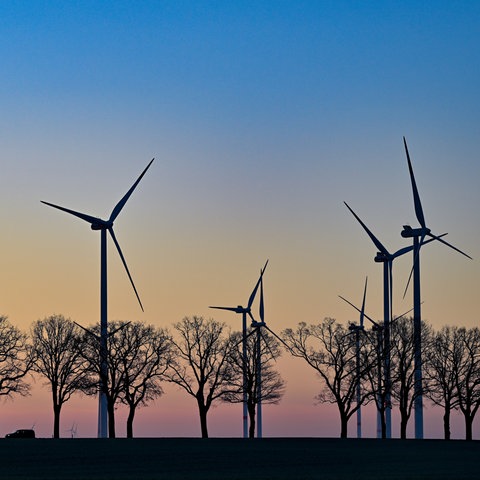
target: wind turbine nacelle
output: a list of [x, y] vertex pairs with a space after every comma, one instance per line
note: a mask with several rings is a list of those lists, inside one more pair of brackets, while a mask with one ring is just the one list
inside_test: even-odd
[[266, 324], [265, 322], [261, 322], [253, 321], [251, 325], [252, 328], [258, 327], [262, 327], [267, 325]]
[[410, 226], [408, 225], [404, 225], [402, 230], [401, 235], [403, 238], [407, 238], [418, 237], [430, 234], [431, 230], [427, 228], [418, 228], [414, 229]]
[[91, 224], [91, 229], [94, 230], [105, 230], [112, 226], [113, 225], [108, 223], [110, 222], [106, 222], [99, 220], [100, 221]]
[[377, 252], [376, 256], [374, 257], [374, 261], [378, 263], [384, 263], [388, 261], [388, 260], [387, 256], [383, 253], [381, 252]]

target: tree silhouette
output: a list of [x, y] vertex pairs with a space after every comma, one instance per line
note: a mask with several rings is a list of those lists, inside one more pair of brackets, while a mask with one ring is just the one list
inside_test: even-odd
[[[417, 396], [426, 394], [426, 386], [424, 383], [419, 390], [415, 388], [415, 338], [414, 340], [415, 330], [412, 318], [399, 317], [391, 325], [391, 351], [392, 367], [391, 371], [392, 387], [392, 396], [398, 403], [400, 415], [400, 435], [402, 439], [406, 439], [407, 427]], [[426, 322], [422, 321], [421, 333], [422, 357], [429, 348], [429, 341], [431, 328]]]
[[386, 385], [384, 372], [385, 368], [386, 352], [384, 340], [384, 332], [383, 323], [379, 323], [372, 327], [370, 331], [364, 330], [365, 338], [361, 350], [362, 364], [372, 366], [365, 369], [365, 379], [364, 388], [370, 392], [380, 418], [381, 426], [381, 436], [383, 439], [387, 438], [386, 425], [386, 410], [392, 407], [388, 401], [391, 392], [387, 383]]
[[29, 349], [27, 341], [27, 335], [23, 333], [16, 327], [10, 324], [6, 316], [0, 316], [0, 396], [10, 397], [14, 394], [27, 395], [29, 391], [29, 385], [23, 380], [32, 367], [34, 357]]
[[118, 339], [120, 331], [127, 327], [129, 322], [123, 321], [108, 322], [106, 361], [107, 370], [105, 379], [104, 377], [100, 352], [101, 345], [100, 338], [100, 326], [96, 325], [85, 330], [82, 339], [82, 348], [81, 353], [86, 362], [89, 376], [83, 391], [88, 395], [97, 395], [101, 387], [107, 400], [108, 422], [108, 434], [109, 438], [115, 438], [116, 434], [115, 429], [115, 407], [117, 403], [121, 398], [124, 391], [125, 379], [125, 372], [123, 368]]
[[119, 366], [122, 370], [123, 384], [123, 392], [120, 398], [121, 402], [127, 405], [129, 410], [127, 421], [127, 438], [133, 438], [133, 423], [137, 407], [146, 405], [163, 394], [160, 384], [168, 367], [172, 363], [171, 348], [171, 339], [164, 329], [156, 329], [152, 326], [139, 322], [133, 322], [127, 324], [110, 339], [116, 346], [114, 350], [120, 359]]
[[81, 339], [82, 335], [80, 329], [70, 320], [61, 315], [53, 315], [42, 320], [37, 320], [32, 326], [32, 349], [34, 356], [33, 370], [46, 378], [52, 394], [54, 418], [53, 438], [60, 438], [60, 415], [63, 404], [68, 401], [75, 392], [81, 390], [85, 387], [85, 362], [81, 354]]
[[480, 330], [477, 328], [465, 329], [467, 328], [459, 328], [456, 332], [456, 338], [454, 351], [456, 371], [456, 385], [458, 397], [458, 406], [464, 417], [465, 423], [465, 436], [466, 440], [472, 440], [472, 429], [474, 419], [480, 405]]
[[[246, 349], [247, 353], [246, 376], [247, 405], [249, 417], [249, 438], [254, 438], [256, 426], [256, 409], [258, 404], [278, 404], [285, 392], [285, 383], [278, 372], [274, 368], [273, 362], [281, 355], [280, 342], [266, 331], [262, 332], [262, 336], [260, 344], [260, 352], [258, 352], [258, 344], [255, 330], [251, 330], [247, 335]], [[230, 390], [222, 397], [223, 401], [230, 403], [243, 403], [243, 361], [242, 338], [241, 332], [234, 332], [232, 336], [233, 347], [228, 358], [234, 374], [230, 383]], [[261, 389], [258, 383], [260, 371]]]
[[173, 361], [170, 365], [166, 375], [169, 381], [175, 383], [196, 400], [200, 418], [201, 434], [202, 438], [208, 438], [207, 415], [213, 402], [223, 396], [228, 388], [234, 374], [227, 360], [232, 346], [230, 336], [225, 332], [226, 325], [212, 319], [206, 320], [201, 316], [184, 317], [184, 320], [173, 325], [178, 337], [173, 339]]
[[[319, 374], [325, 385], [324, 389], [317, 397], [318, 401], [335, 404], [339, 411], [341, 426], [340, 438], [346, 438], [348, 422], [351, 417], [363, 403], [367, 402], [370, 397], [370, 390], [363, 389], [359, 405], [356, 401], [356, 388], [358, 379], [356, 364], [356, 346], [355, 337], [343, 326], [331, 318], [325, 318], [321, 323], [308, 326], [303, 322], [299, 323], [296, 330], [287, 329], [282, 332], [283, 339], [288, 346], [291, 354], [302, 359]], [[372, 363], [360, 364], [360, 381], [364, 378], [367, 370], [374, 368]]]
[[460, 337], [458, 328], [446, 326], [442, 328], [439, 332], [433, 332], [429, 347], [425, 353], [424, 372], [424, 379], [428, 386], [426, 390], [426, 396], [436, 405], [443, 408], [444, 436], [444, 440], [449, 440], [451, 436], [450, 425], [451, 410], [458, 408], [458, 396], [457, 383], [459, 352], [459, 345]]

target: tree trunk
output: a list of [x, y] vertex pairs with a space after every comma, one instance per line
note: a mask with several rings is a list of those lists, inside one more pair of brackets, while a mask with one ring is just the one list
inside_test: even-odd
[[208, 438], [207, 417], [208, 410], [207, 409], [199, 400], [198, 402], [199, 414], [200, 417], [201, 435], [202, 438]]
[[386, 425], [385, 408], [383, 408], [380, 410], [381, 428], [381, 437], [382, 439], [386, 439]]
[[471, 441], [472, 439], [472, 430], [473, 418], [469, 415], [465, 415], [465, 438], [467, 441]]
[[53, 437], [56, 438], [60, 438], [60, 419], [61, 405], [55, 404], [53, 409], [54, 411], [54, 428]]
[[253, 438], [255, 437], [256, 419], [256, 413], [255, 404], [250, 404], [249, 402], [248, 406], [248, 410], [250, 423], [249, 428], [249, 438]]
[[443, 419], [444, 423], [444, 439], [446, 440], [450, 440], [451, 436], [450, 429], [450, 409], [449, 407], [445, 407]]
[[341, 433], [340, 437], [343, 438], [347, 438], [348, 434], [348, 429], [347, 431], [348, 423], [348, 419], [346, 415], [342, 413], [340, 413], [341, 421]]
[[114, 438], [116, 437], [115, 430], [115, 418], [114, 407], [114, 403], [109, 400], [107, 401], [108, 421], [108, 427], [109, 435], [108, 433], [109, 438]]
[[126, 428], [127, 426], [127, 438], [133, 438], [133, 424], [135, 413], [135, 406], [131, 405], [129, 407], [129, 412], [128, 414]]
[[407, 437], [407, 428], [408, 420], [405, 415], [401, 414], [400, 431], [400, 438], [402, 439], [406, 439]]

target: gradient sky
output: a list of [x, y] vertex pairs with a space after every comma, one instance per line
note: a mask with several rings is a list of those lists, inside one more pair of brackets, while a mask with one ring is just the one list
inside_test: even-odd
[[[480, 3], [472, 1], [188, 1], [9, 1], [0, 3], [0, 108], [2, 245], [0, 287], [1, 312], [25, 331], [37, 319], [59, 312], [87, 326], [99, 320], [99, 234], [82, 221], [40, 204], [42, 199], [105, 218], [153, 156], [156, 160], [115, 223], [116, 232], [145, 307], [142, 315], [117, 255], [109, 244], [109, 319], [142, 320], [164, 327], [192, 314], [216, 318], [239, 330], [240, 318], [208, 309], [208, 304], [235, 305], [246, 302], [266, 258], [271, 259], [265, 275], [266, 322], [276, 331], [329, 316], [346, 323], [358, 316], [336, 296], [340, 294], [360, 303], [365, 275], [369, 275], [368, 315], [382, 318], [382, 266], [374, 263], [375, 248], [343, 204], [346, 200], [387, 247], [394, 251], [408, 244], [400, 235], [403, 224], [417, 225], [402, 140], [406, 135], [428, 226], [437, 234], [449, 232], [447, 240], [473, 256], [473, 262], [438, 244], [422, 249], [422, 316], [434, 325], [478, 325], [480, 272], [479, 263], [479, 91]], [[288, 385], [282, 404], [264, 409], [265, 436], [337, 436], [339, 429], [335, 408], [313, 404], [321, 384], [306, 365], [285, 355], [278, 365]], [[199, 428], [195, 402], [173, 387], [166, 387], [167, 394], [138, 415], [135, 434], [157, 436], [198, 436]], [[0, 434], [35, 423], [38, 436], [52, 435], [49, 392], [38, 379], [30, 397], [4, 403], [0, 417]], [[96, 400], [79, 398], [64, 406], [63, 433], [76, 421], [80, 436], [96, 436]], [[219, 406], [208, 415], [211, 436], [241, 436], [241, 406]], [[412, 257], [396, 260], [394, 311], [398, 314], [411, 308], [411, 294], [401, 299]], [[432, 408], [426, 413], [425, 436], [441, 436], [441, 415]], [[366, 435], [375, 436], [374, 414], [368, 406], [364, 426]], [[119, 409], [118, 432], [124, 434], [124, 411]], [[452, 429], [455, 437], [464, 435], [461, 423]], [[394, 412], [394, 433], [398, 431], [398, 415]]]

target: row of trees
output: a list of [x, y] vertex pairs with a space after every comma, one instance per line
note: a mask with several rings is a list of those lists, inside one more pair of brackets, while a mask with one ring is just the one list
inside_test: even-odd
[[[363, 330], [360, 339], [360, 353], [358, 357], [356, 339], [351, 330], [329, 317], [319, 324], [311, 325], [300, 323], [295, 330], [287, 329], [281, 334], [291, 354], [302, 359], [315, 370], [323, 381], [323, 389], [318, 396], [318, 401], [336, 404], [341, 424], [341, 437], [346, 437], [348, 421], [362, 405], [374, 402], [382, 420], [382, 432], [385, 437], [385, 410], [397, 405], [400, 415], [400, 437], [406, 439], [407, 427], [417, 396], [421, 394], [443, 409], [444, 439], [450, 439], [450, 418], [453, 410], [458, 410], [463, 414], [465, 426], [465, 438], [472, 441], [472, 425], [480, 404], [480, 332], [479, 328], [445, 327], [436, 332], [426, 323], [422, 323], [422, 349], [424, 380], [421, 391], [416, 391], [414, 357], [415, 351], [413, 319], [401, 317], [390, 324], [390, 362], [391, 376], [389, 385], [385, 385], [383, 369], [387, 355], [382, 336], [382, 326], [371, 331]], [[357, 402], [357, 384], [361, 387], [360, 401]], [[394, 405], [387, 405], [386, 399], [391, 396]]]
[[[254, 436], [257, 407], [259, 403], [278, 403], [284, 394], [285, 384], [275, 366], [275, 361], [281, 354], [282, 347], [295, 357], [303, 359], [319, 376], [322, 387], [317, 399], [338, 406], [342, 437], [346, 437], [348, 421], [361, 406], [374, 402], [384, 423], [385, 409], [397, 406], [400, 413], [400, 435], [404, 439], [415, 401], [413, 323], [411, 319], [398, 318], [391, 325], [390, 357], [391, 380], [387, 386], [383, 380], [383, 368], [386, 356], [381, 326], [374, 331], [361, 330], [359, 346], [350, 328], [329, 317], [314, 325], [299, 323], [295, 329], [286, 329], [277, 337], [263, 330], [260, 338], [251, 331], [247, 338], [247, 361], [244, 366], [242, 351], [242, 335], [237, 332], [231, 333], [223, 323], [195, 316], [185, 318], [173, 326], [173, 335], [167, 330], [142, 323], [117, 321], [109, 324], [107, 351], [108, 377], [103, 388], [107, 399], [110, 437], [115, 437], [115, 408], [120, 402], [128, 407], [127, 436], [132, 437], [136, 410], [162, 395], [162, 382], [171, 382], [195, 399], [198, 408], [202, 437], [208, 437], [207, 415], [215, 401], [242, 403], [245, 388], [250, 422], [250, 437]], [[0, 395], [28, 394], [27, 374], [34, 372], [44, 377], [51, 391], [54, 417], [53, 437], [59, 437], [61, 408], [75, 392], [93, 396], [98, 393], [100, 372], [99, 327], [85, 329], [60, 315], [54, 315], [34, 323], [29, 336], [10, 324], [6, 317], [0, 317]], [[450, 418], [452, 410], [458, 410], [464, 415], [467, 440], [472, 438], [472, 424], [480, 404], [480, 330], [446, 326], [437, 332], [425, 323], [423, 329], [424, 386], [421, 393], [443, 409], [445, 439], [450, 439]], [[387, 405], [386, 399], [391, 397], [394, 405]], [[261, 385], [259, 389], [259, 373], [261, 369]]]
[[[241, 354], [241, 334], [228, 331], [225, 324], [195, 316], [174, 324], [174, 337], [165, 329], [138, 322], [115, 321], [108, 324], [107, 357], [107, 377], [103, 383], [99, 381], [101, 372], [100, 351], [100, 331], [98, 326], [86, 329], [61, 315], [54, 315], [33, 323], [30, 338], [8, 322], [7, 317], [0, 317], [0, 395], [28, 394], [27, 374], [34, 372], [44, 377], [52, 395], [53, 413], [53, 437], [59, 439], [61, 409], [74, 393], [97, 395], [101, 384], [107, 400], [109, 438], [115, 438], [115, 409], [120, 402], [128, 407], [127, 437], [133, 437], [133, 426], [136, 410], [163, 395], [162, 382], [174, 383], [195, 399], [198, 407], [202, 437], [208, 437], [207, 415], [214, 401], [219, 400], [232, 403], [243, 402], [243, 365]], [[247, 338], [248, 361], [246, 367], [251, 436], [254, 436], [256, 407], [257, 403], [277, 403], [283, 394], [284, 382], [273, 368], [273, 360], [280, 355], [279, 342], [270, 335], [262, 334], [260, 357], [257, 352], [257, 343], [250, 334]], [[257, 387], [258, 358], [261, 358], [262, 380], [262, 392]]]

